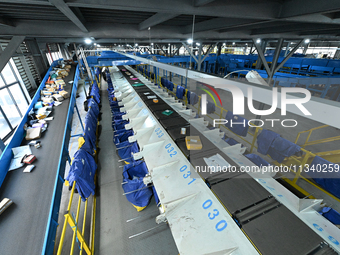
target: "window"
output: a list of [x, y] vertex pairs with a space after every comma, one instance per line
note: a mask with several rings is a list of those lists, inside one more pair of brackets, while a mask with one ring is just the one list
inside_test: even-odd
[[1, 73], [6, 83], [6, 84], [10, 84], [17, 81], [16, 80], [16, 79], [9, 65], [9, 63], [7, 63], [7, 64], [4, 68]]
[[8, 134], [14, 130], [18, 125], [26, 112], [29, 104], [30, 98], [28, 97], [28, 93], [25, 86], [24, 86], [17, 69], [13, 62], [12, 58], [7, 64], [0, 74], [0, 139], [8, 139]]
[[20, 85], [17, 83], [12, 86], [9, 87], [9, 89], [14, 98], [15, 101], [22, 115], [25, 115], [26, 111], [28, 107], [28, 104], [24, 95], [22, 92]]
[[11, 129], [7, 121], [4, 117], [4, 115], [3, 115], [1, 110], [2, 110], [0, 105], [0, 138], [3, 139], [4, 139], [11, 130]]

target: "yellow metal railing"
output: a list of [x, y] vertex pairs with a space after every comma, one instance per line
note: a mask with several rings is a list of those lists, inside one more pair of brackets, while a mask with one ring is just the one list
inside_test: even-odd
[[[328, 125], [323, 125], [325, 126], [318, 127], [305, 131], [298, 133], [295, 143], [297, 142], [302, 133], [310, 132], [305, 142], [304, 146], [302, 146], [301, 150], [304, 154], [300, 157], [293, 156], [286, 159], [284, 162], [289, 161], [296, 163], [293, 165], [282, 163], [278, 163], [276, 160], [272, 163], [278, 166], [283, 166], [288, 167], [289, 171], [296, 174], [292, 180], [284, 176], [281, 177], [292, 186], [311, 199], [315, 197], [312, 196], [298, 185], [298, 179], [302, 179], [323, 192], [334, 199], [340, 202], [340, 198], [336, 197], [316, 184], [312, 181], [302, 175], [302, 171], [303, 171], [307, 163], [311, 160], [316, 156], [329, 153], [329, 152], [313, 153], [303, 148], [308, 145], [331, 141], [340, 140], [340, 135], [339, 137], [335, 137], [317, 140], [318, 141], [309, 142], [309, 139], [313, 130], [322, 129], [320, 128], [328, 127]], [[250, 154], [258, 147], [255, 145], [258, 133], [264, 129], [259, 127], [252, 123], [248, 123], [255, 128], [254, 133], [248, 131], [248, 134], [253, 138], [249, 141], [229, 130], [225, 125], [219, 125], [219, 129], [222, 127], [232, 133], [239, 138], [245, 142], [250, 145]], [[177, 84], [174, 83], [174, 91], [169, 90], [161, 84], [161, 78], [157, 74], [158, 80], [158, 84], [168, 92], [176, 96], [176, 88]], [[223, 114], [229, 111], [219, 106], [215, 106], [220, 110], [219, 113], [213, 113], [223, 120]], [[199, 97], [198, 106], [189, 105], [193, 108], [200, 114], [200, 108], [201, 96], [197, 96]], [[187, 106], [189, 104], [186, 96], [184, 101]], [[338, 153], [340, 156], [340, 150], [336, 150], [331, 152]], [[211, 116], [207, 115], [205, 116], [211, 119], [215, 119]], [[142, 73], [145, 78], [144, 68]]]
[[317, 127], [308, 130], [299, 132], [296, 138], [295, 143], [296, 145], [299, 139], [301, 134], [306, 133], [308, 133], [307, 137], [303, 145], [300, 146], [304, 148], [309, 145], [314, 145], [322, 143], [330, 142], [340, 140], [340, 136], [336, 136], [322, 139], [311, 141], [309, 141], [309, 140], [311, 136], [313, 131], [329, 127], [329, 125], [325, 125]]
[[[86, 199], [84, 207], [83, 219], [82, 224], [82, 228], [81, 232], [78, 226], [82, 200], [80, 195], [78, 195], [78, 201], [76, 214], [75, 218], [72, 213], [71, 209], [75, 191], [76, 182], [74, 181], [72, 184], [72, 188], [68, 205], [66, 213], [64, 215], [65, 218], [62, 230], [59, 244], [57, 252], [57, 255], [62, 254], [63, 247], [66, 234], [67, 226], [69, 225], [73, 231], [73, 235], [71, 244], [70, 255], [74, 255], [74, 249], [76, 242], [80, 242], [80, 250], [79, 254], [82, 255], [85, 249], [86, 255], [93, 255], [94, 253], [95, 230], [96, 208], [96, 194], [93, 195], [91, 220], [89, 244], [85, 241], [85, 233], [86, 223], [88, 208], [88, 198]], [[99, 127], [99, 123], [97, 120], [96, 138], [96, 147], [98, 148]], [[98, 161], [98, 154], [96, 151], [94, 157], [96, 164]], [[94, 178], [94, 182], [97, 183], [97, 172]], [[64, 185], [68, 186], [70, 185], [66, 180]]]

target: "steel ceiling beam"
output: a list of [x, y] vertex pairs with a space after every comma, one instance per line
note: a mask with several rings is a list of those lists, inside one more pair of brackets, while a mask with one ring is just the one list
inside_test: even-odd
[[293, 1], [285, 1], [282, 6], [281, 12], [279, 17], [282, 18], [293, 17], [311, 14], [335, 12], [335, 11], [340, 10], [340, 1], [336, 0], [318, 1], [320, 0], [295, 0]]
[[197, 7], [203, 6], [216, 0], [195, 0], [195, 4], [193, 4]]
[[[259, 24], [259, 21], [262, 25], [262, 22], [257, 19], [241, 19], [221, 18], [216, 18], [205, 21], [199, 22], [195, 24], [195, 32], [199, 32], [213, 30], [226, 29], [224, 28], [237, 27], [251, 25], [255, 24]], [[189, 25], [184, 27], [183, 32], [184, 33], [190, 33], [193, 25]]]
[[[51, 6], [52, 4], [47, 1], [43, 0], [16, 0], [15, 3], [22, 4], [39, 5]], [[0, 0], [0, 3], [9, 3], [13, 4], [13, 1], [11, 0]]]
[[258, 53], [258, 55], [262, 62], [269, 77], [270, 71], [270, 69], [264, 55], [265, 48], [266, 46], [266, 42], [264, 41], [262, 41], [260, 45], [258, 42], [257, 44], [255, 39], [253, 39], [253, 43], [255, 46]]
[[327, 26], [323, 24], [288, 24], [290, 25], [286, 25], [271, 27], [264, 28], [254, 29], [251, 31], [251, 35], [260, 35], [278, 33], [296, 32], [313, 31], [321, 29], [322, 30], [330, 29], [334, 28], [335, 29], [339, 28], [339, 25], [329, 25]]
[[179, 15], [181, 14], [192, 15], [201, 15], [221, 17], [246, 18], [261, 19], [275, 19], [278, 15], [280, 4], [276, 2], [264, 2], [260, 3], [256, 2], [247, 4], [242, 3], [211, 6], [203, 6], [198, 8], [192, 5], [192, 1], [172, 0], [170, 5], [168, 0], [147, 0], [143, 1], [133, 0], [124, 0], [124, 4], [117, 1], [112, 1], [90, 0], [92, 1], [84, 0], [74, 0], [71, 2], [67, 2], [68, 6], [102, 9], [108, 9], [128, 11], [151, 12], [175, 13]]
[[25, 38], [25, 36], [14, 36], [9, 42], [6, 48], [2, 52], [0, 56], [0, 73], [6, 65], [12, 56], [16, 51]]
[[331, 24], [340, 24], [340, 20], [337, 18], [333, 17], [331, 18], [322, 14], [312, 14], [310, 15], [306, 15], [293, 17], [281, 19], [280, 20], [290, 21], [295, 22], [312, 23]]
[[82, 22], [80, 20], [70, 8], [63, 0], [49, 0], [50, 4], [51, 3], [58, 9], [68, 18], [82, 31], [85, 32], [89, 32]]
[[84, 24], [86, 23], [86, 21], [82, 13], [78, 7], [74, 7], [72, 8], [74, 13], [77, 17], [78, 17], [80, 21]]
[[161, 13], [157, 13], [139, 24], [138, 28], [140, 29], [138, 30], [143, 30], [148, 28], [162, 23], [173, 18], [178, 16], [178, 14], [170, 13], [163, 13], [159, 12]]
[[13, 27], [14, 27], [13, 21], [12, 23], [10, 20], [6, 19], [7, 18], [0, 17], [0, 26]]

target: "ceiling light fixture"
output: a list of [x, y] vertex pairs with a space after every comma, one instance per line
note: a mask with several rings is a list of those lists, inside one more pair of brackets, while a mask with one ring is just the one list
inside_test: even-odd
[[91, 44], [92, 42], [93, 41], [89, 38], [87, 38], [84, 40], [86, 44]]

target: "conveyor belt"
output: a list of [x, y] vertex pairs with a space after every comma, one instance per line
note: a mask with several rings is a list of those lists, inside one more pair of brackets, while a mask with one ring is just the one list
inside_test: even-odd
[[[250, 239], [260, 251], [263, 255], [279, 255], [294, 254], [298, 255], [311, 254], [318, 249], [326, 251], [329, 251], [327, 246], [322, 246], [323, 239], [320, 237], [284, 206], [279, 203], [275, 198], [251, 177], [247, 174], [234, 173], [230, 173], [219, 176], [215, 176], [212, 189], [221, 202], [233, 216]], [[192, 127], [183, 117], [179, 116], [175, 118], [170, 118], [159, 119], [159, 121], [179, 147], [185, 156], [189, 159], [194, 166], [206, 166], [203, 157], [208, 157], [218, 153], [222, 156], [232, 165], [237, 165], [236, 163], [220, 151], [215, 145], [202, 135], [200, 136], [203, 146], [204, 152], [200, 151], [191, 151], [187, 150], [184, 138], [189, 135], [200, 135], [198, 130]], [[171, 109], [171, 107], [158, 97], [161, 110]], [[132, 85], [136, 81], [132, 81], [130, 76], [122, 72], [128, 82]], [[180, 135], [179, 130], [185, 126], [187, 131], [186, 135]], [[202, 178], [207, 178], [212, 177], [212, 174], [203, 174]], [[151, 108], [147, 103], [153, 113], [160, 111], [151, 109], [156, 106], [151, 104]], [[148, 102], [144, 96], [137, 92], [141, 97], [144, 102]], [[155, 93], [149, 93], [155, 96]]]
[[[15, 203], [0, 216], [0, 255], [15, 255], [19, 254], [36, 255], [41, 254], [44, 241], [51, 203], [52, 196], [55, 183], [65, 126], [70, 99], [68, 98], [62, 102], [60, 106], [54, 108], [50, 116], [54, 116], [54, 120], [50, 122], [47, 131], [45, 131], [40, 139], [42, 147], [38, 149], [31, 147], [33, 154], [37, 156], [37, 161], [33, 163], [36, 166], [31, 173], [23, 173], [23, 168], [8, 172], [0, 191], [0, 198], [8, 197]], [[73, 81], [76, 67], [72, 66], [69, 75], [64, 79], [66, 84], [65, 90], [71, 94], [72, 86], [68, 82]], [[22, 146], [27, 143], [24, 139]]]

